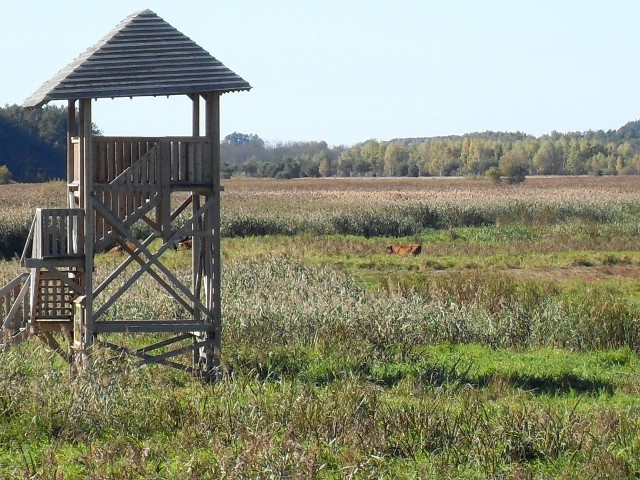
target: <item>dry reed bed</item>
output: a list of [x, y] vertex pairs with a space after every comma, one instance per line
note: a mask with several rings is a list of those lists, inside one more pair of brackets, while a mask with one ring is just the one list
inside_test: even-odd
[[[255, 213], [267, 207], [279, 212], [311, 211], [331, 206], [348, 208], [373, 206], [424, 203], [433, 204], [482, 205], [512, 203], [525, 203], [553, 205], [562, 204], [583, 204], [634, 203], [640, 201], [640, 177], [626, 176], [622, 177], [529, 177], [524, 184], [516, 186], [494, 185], [484, 179], [450, 178], [349, 178], [276, 180], [272, 179], [232, 179], [224, 181], [223, 210], [230, 215], [241, 213]], [[65, 206], [65, 186], [62, 181], [43, 184], [17, 184], [0, 186], [0, 222], [5, 219], [32, 218], [36, 207], [51, 208]]]
[[[613, 177], [531, 177], [523, 184], [515, 186], [493, 185], [485, 179], [451, 178], [349, 178], [277, 180], [273, 179], [248, 179], [236, 178], [224, 181], [225, 190], [223, 198], [228, 207], [235, 206], [238, 201], [253, 202], [266, 199], [276, 199], [282, 201], [319, 200], [354, 203], [366, 202], [383, 203], [390, 201], [478, 202], [531, 201], [547, 203], [567, 202], [618, 201], [628, 202], [640, 200], [640, 177], [632, 176]], [[51, 182], [42, 184], [13, 184], [0, 186], [0, 210], [20, 208], [61, 207], [65, 205], [65, 182]]]
[[[632, 177], [554, 177], [552, 178], [528, 178], [525, 184], [516, 186], [494, 185], [485, 179], [447, 178], [401, 178], [263, 180], [237, 179], [226, 181], [223, 202], [223, 218], [229, 225], [225, 231], [230, 236], [259, 233], [272, 227], [267, 233], [295, 233], [306, 230], [316, 233], [337, 233], [370, 236], [402, 236], [418, 233], [426, 227], [445, 228], [524, 222], [529, 223], [555, 223], [572, 218], [602, 222], [627, 221], [627, 213], [640, 210], [640, 179]], [[366, 228], [374, 223], [374, 229]]]
[[225, 181], [225, 206], [232, 208], [241, 208], [243, 204], [251, 204], [274, 200], [278, 202], [316, 202], [358, 204], [376, 204], [424, 202], [438, 204], [444, 203], [469, 204], [532, 202], [554, 205], [558, 203], [633, 202], [640, 200], [640, 177], [535, 177], [518, 186], [494, 185], [484, 179], [448, 178], [401, 178], [313, 179], [279, 180], [265, 179], [235, 179]]

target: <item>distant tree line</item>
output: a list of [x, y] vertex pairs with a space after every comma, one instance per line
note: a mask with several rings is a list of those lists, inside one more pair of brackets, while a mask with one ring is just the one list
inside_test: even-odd
[[617, 130], [562, 133], [555, 132], [538, 138], [522, 133], [486, 132], [447, 137], [398, 139], [389, 141], [370, 140], [348, 147], [342, 146], [329, 148], [325, 142], [309, 142], [269, 145], [255, 135], [234, 133], [223, 140], [221, 148], [226, 176], [237, 175], [286, 178], [330, 176], [486, 176], [501, 170], [505, 175], [627, 175], [640, 173], [640, 121], [633, 121]]
[[26, 110], [16, 105], [0, 108], [0, 166], [4, 166], [11, 174], [12, 179], [19, 182], [34, 182], [43, 181], [55, 178], [66, 178], [66, 138], [67, 122], [66, 109], [53, 106], [46, 106], [40, 109]]
[[[0, 179], [9, 177], [18, 182], [39, 182], [54, 179], [66, 178], [66, 159], [67, 107], [47, 105], [41, 108], [27, 110], [17, 105], [7, 106], [0, 108], [0, 167], [4, 166], [6, 170], [2, 169], [0, 173], [4, 174]], [[94, 134], [99, 134], [100, 130], [93, 124]]]
[[[369, 140], [349, 146], [329, 146], [323, 141], [291, 142], [269, 144], [256, 135], [236, 132], [226, 136], [221, 143], [222, 174], [226, 177], [236, 176], [285, 178], [344, 176], [477, 176], [521, 178], [525, 175], [597, 175], [640, 174], [640, 121], [632, 121], [616, 130], [561, 133], [556, 132], [538, 137], [518, 132], [486, 132], [444, 137], [395, 139], [389, 141]], [[30, 111], [14, 105], [0, 108], [0, 175], [2, 181], [34, 182], [66, 177], [66, 153], [67, 112], [65, 107], [48, 106]], [[94, 125], [94, 134], [100, 134], [100, 130]]]

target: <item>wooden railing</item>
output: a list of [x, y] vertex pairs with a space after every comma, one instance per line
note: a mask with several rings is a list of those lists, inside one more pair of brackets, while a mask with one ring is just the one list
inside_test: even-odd
[[[149, 169], [139, 171], [141, 178], [150, 183], [160, 183], [162, 177], [160, 169], [168, 166], [169, 174], [165, 176], [173, 184], [203, 184], [211, 181], [213, 173], [211, 162], [211, 143], [207, 137], [93, 137], [93, 182], [98, 184], [110, 183], [133, 165], [153, 148], [157, 147], [160, 163]], [[73, 181], [80, 182], [80, 168], [79, 163], [80, 147], [78, 142], [74, 139], [74, 160]]]
[[[173, 191], [210, 190], [214, 185], [213, 181], [219, 174], [219, 168], [215, 167], [211, 141], [206, 137], [107, 137], [97, 136], [92, 138], [92, 186], [91, 197], [109, 212], [96, 212], [94, 216], [94, 242], [96, 250], [107, 248], [114, 243], [113, 219], [119, 219], [127, 229], [142, 219], [161, 231], [170, 230], [170, 198]], [[73, 142], [73, 173], [68, 186], [71, 205], [87, 207], [83, 199], [80, 157], [81, 146], [77, 137]], [[151, 212], [155, 209], [155, 221]]]
[[23, 273], [7, 284], [0, 289], [0, 344], [6, 345], [19, 333], [21, 328], [27, 324], [30, 312], [29, 305], [29, 274]]
[[[38, 208], [29, 235], [22, 258], [23, 266], [33, 266], [27, 264], [29, 260], [39, 260], [57, 258], [81, 258], [84, 254], [84, 209], [50, 209]], [[30, 256], [29, 247], [31, 247]]]
[[170, 180], [173, 185], [184, 183], [185, 184], [202, 184], [211, 183], [212, 179], [211, 150], [211, 144], [207, 138], [193, 137], [187, 137], [183, 138], [167, 138], [162, 141], [169, 143], [170, 161]]
[[[140, 166], [143, 162], [138, 161], [159, 143], [157, 138], [133, 137], [93, 137], [93, 183], [109, 183], [120, 176], [135, 164]], [[139, 169], [140, 178], [146, 180], [148, 184], [157, 182], [155, 164], [151, 168]]]

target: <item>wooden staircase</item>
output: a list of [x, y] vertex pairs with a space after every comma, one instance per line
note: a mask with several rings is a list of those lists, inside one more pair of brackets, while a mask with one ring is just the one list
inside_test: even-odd
[[47, 344], [57, 344], [51, 335], [52, 332], [69, 332], [73, 330], [75, 306], [74, 301], [82, 294], [83, 250], [83, 211], [79, 209], [37, 209], [33, 224], [20, 263], [29, 271], [19, 275], [0, 289], [0, 346], [4, 349], [17, 344], [31, 335], [42, 335]]
[[27, 329], [30, 318], [29, 292], [30, 280], [30, 274], [24, 273], [19, 275], [6, 285], [0, 289], [0, 348], [5, 349], [22, 341], [28, 334]]

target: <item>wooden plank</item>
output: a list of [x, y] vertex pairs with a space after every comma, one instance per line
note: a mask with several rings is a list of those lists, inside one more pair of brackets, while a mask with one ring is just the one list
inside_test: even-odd
[[4, 286], [0, 288], [0, 297], [9, 296], [11, 292], [13, 292], [16, 288], [20, 288], [21, 285], [25, 282], [29, 275], [26, 273], [22, 273], [16, 277]]
[[105, 144], [106, 150], [106, 157], [105, 155], [106, 161], [107, 170], [106, 181], [111, 182], [116, 175], [115, 170], [116, 172], [115, 149], [115, 145], [112, 141]]
[[[134, 186], [138, 186], [140, 184], [141, 174], [141, 165], [137, 161], [140, 157], [138, 156], [136, 162], [132, 163], [131, 170], [131, 181], [130, 185]], [[139, 195], [135, 187], [131, 191], [130, 195], [132, 200], [131, 212], [135, 211], [140, 205], [139, 199]], [[136, 149], [132, 150], [132, 162], [133, 158]], [[139, 144], [136, 144], [138, 148], [138, 154], [139, 152]]]
[[179, 153], [180, 155], [179, 148], [179, 142], [175, 141], [170, 141], [171, 149], [171, 154], [170, 167], [171, 181], [179, 181]]
[[92, 196], [93, 192], [93, 159], [92, 149], [86, 146], [92, 144], [92, 102], [90, 98], [80, 100], [80, 106], [82, 125], [80, 136], [84, 140], [85, 146], [84, 185], [85, 189], [84, 193], [85, 223], [84, 232], [85, 238], [84, 257], [84, 287], [86, 294], [84, 299], [83, 322], [84, 331], [79, 329], [80, 338], [74, 338], [74, 342], [79, 342], [83, 349], [89, 348], [94, 340], [93, 326], [94, 322], [93, 311], [93, 298], [92, 294], [93, 288], [94, 257], [93, 252], [95, 241], [93, 228], [94, 222], [94, 213], [92, 207], [93, 200]]
[[221, 248], [220, 221], [220, 194], [221, 190], [220, 167], [220, 95], [209, 91], [207, 95], [206, 108], [206, 136], [210, 139], [211, 176], [213, 192], [213, 207], [210, 228], [214, 233], [212, 248], [213, 252], [212, 271], [213, 290], [211, 299], [214, 329], [214, 335], [213, 355], [215, 364], [208, 367], [218, 367], [221, 358], [222, 317], [221, 302], [221, 259], [220, 254]]
[[171, 215], [171, 221], [175, 220], [193, 201], [193, 196], [189, 196], [181, 203]]
[[84, 255], [85, 252], [84, 247], [85, 243], [84, 226], [84, 210], [76, 210], [74, 217], [74, 239], [75, 237], [74, 253], [80, 255]]
[[184, 142], [186, 146], [187, 158], [187, 168], [186, 177], [187, 181], [195, 181], [195, 145], [188, 142]]
[[160, 229], [162, 233], [163, 241], [167, 241], [171, 233], [171, 192], [170, 187], [171, 181], [171, 155], [172, 145], [168, 142], [163, 142], [159, 144], [160, 150], [160, 154], [157, 163], [157, 167], [159, 194], [160, 201], [158, 202], [157, 215], [156, 221], [160, 224]]
[[66, 237], [67, 237], [65, 225], [66, 225], [65, 221], [66, 215], [63, 211], [58, 209], [57, 211], [56, 209], [52, 220], [55, 226], [55, 256], [67, 256], [67, 244]]
[[73, 152], [74, 169], [73, 182], [77, 182], [80, 183], [82, 178], [81, 173], [81, 161], [82, 161], [80, 153], [80, 143], [78, 137], [73, 140]]
[[104, 143], [94, 143], [94, 182], [103, 182], [108, 181], [107, 149], [108, 144]]
[[197, 138], [200, 134], [200, 94], [194, 94], [190, 96], [192, 100], [192, 136]]
[[[108, 184], [101, 184], [95, 185], [95, 191], [125, 192], [140, 191], [147, 195], [158, 191], [158, 186], [154, 184], [144, 184], [122, 183], [112, 183]], [[109, 205], [106, 202], [105, 205]], [[115, 210], [114, 213], [118, 213]]]
[[[132, 146], [131, 142], [125, 141], [122, 142], [123, 152], [123, 172], [128, 169], [131, 165], [132, 150]], [[121, 198], [123, 203], [123, 213], [118, 217], [123, 219], [132, 212], [132, 201], [128, 192], [123, 194]]]
[[[191, 287], [192, 291], [197, 298], [201, 298], [202, 276], [202, 272], [201, 239], [198, 237], [192, 237], [192, 283]], [[198, 220], [194, 223], [193, 230], [196, 231], [201, 229], [201, 216], [196, 217], [196, 212], [201, 210], [200, 196], [193, 194], [192, 197], [192, 216]], [[194, 309], [194, 320], [200, 321], [201, 317], [200, 312]], [[205, 307], [206, 305], [206, 297], [205, 299]]]
[[[191, 335], [192, 330], [189, 330], [189, 333], [185, 333], [146, 346], [135, 350], [138, 353], [147, 353], [157, 349], [166, 347], [185, 340], [192, 339], [194, 335]], [[183, 320], [178, 319], [174, 320], [170, 320], [166, 321], [160, 320], [160, 322], [187, 322], [190, 320]]]
[[193, 181], [202, 181], [203, 175], [203, 163], [206, 161], [203, 157], [203, 145], [195, 143], [190, 145], [194, 152], [194, 170]]
[[64, 285], [75, 291], [79, 295], [84, 295], [84, 290], [82, 286], [78, 283], [70, 278], [70, 272], [62, 272], [55, 268], [50, 268], [48, 271], [51, 277], [56, 279]]
[[173, 142], [174, 141], [180, 142], [184, 141], [191, 142], [197, 142], [204, 143], [208, 142], [208, 137], [192, 136], [176, 135], [178, 136], [164, 136], [160, 137], [156, 136], [93, 136], [93, 143], [131, 143], [150, 142], [153, 144], [160, 140]]
[[38, 220], [40, 227], [41, 237], [41, 241], [37, 243], [39, 243], [39, 250], [37, 258], [43, 258], [48, 255], [48, 253], [50, 250], [50, 243], [48, 222], [46, 222], [46, 217], [43, 213], [42, 208], [38, 212]]
[[28, 281], [26, 281], [20, 286], [15, 286], [14, 293], [13, 304], [8, 313], [2, 325], [2, 331], [16, 332], [20, 327], [18, 320], [23, 320], [23, 315], [18, 315], [23, 307], [23, 301], [27, 295], [30, 285]]
[[[75, 116], [75, 100], [68, 100], [67, 105], [67, 126], [68, 124], [67, 133], [67, 184], [74, 182], [74, 152], [73, 137], [77, 134]], [[69, 203], [68, 206], [72, 206]]]
[[115, 163], [114, 178], [122, 173], [125, 168], [123, 163], [124, 161], [124, 147], [122, 143], [113, 141], [112, 143], [112, 147], [114, 151]]
[[48, 347], [56, 353], [60, 355], [67, 363], [71, 363], [73, 356], [70, 352], [65, 351], [49, 331], [43, 333], [38, 335], [39, 339]]
[[170, 332], [174, 333], [185, 332], [203, 332], [211, 330], [211, 326], [202, 322], [197, 322], [189, 320], [118, 320], [116, 321], [102, 321], [96, 322], [96, 331], [108, 333], [131, 333], [138, 332], [153, 333]]
[[107, 342], [100, 342], [101, 346], [111, 349], [121, 354], [123, 353], [127, 354], [143, 359], [142, 364], [157, 363], [174, 368], [178, 370], [184, 371], [191, 374], [195, 373], [194, 368], [184, 365], [183, 365], [164, 359], [153, 360], [154, 357], [150, 355], [140, 353], [136, 354], [131, 350], [125, 347]]
[[178, 176], [177, 181], [188, 181], [188, 169], [186, 147], [186, 142], [178, 142], [179, 149], [179, 153], [178, 160], [179, 165], [178, 168]]

